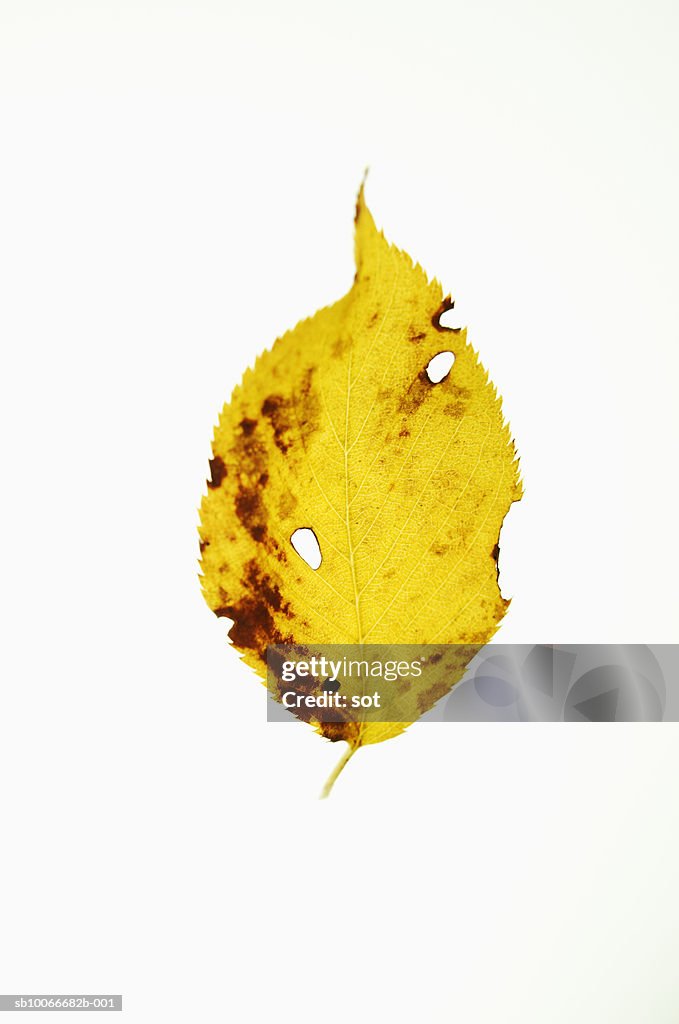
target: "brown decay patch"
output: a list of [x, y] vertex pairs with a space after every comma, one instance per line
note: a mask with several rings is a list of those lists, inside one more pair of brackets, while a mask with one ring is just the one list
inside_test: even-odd
[[371, 316], [368, 322], [368, 327], [373, 327], [376, 323], [379, 317], [379, 314], [376, 310]]
[[[349, 713], [342, 708], [332, 707], [326, 707], [319, 709], [303, 705], [287, 709], [299, 720], [309, 723], [316, 721], [319, 714], [323, 716], [323, 727], [345, 728], [350, 724], [348, 720]], [[284, 684], [285, 688], [280, 694], [293, 691], [299, 693], [291, 684]], [[314, 695], [318, 695], [318, 687], [313, 679], [313, 689]]]
[[235, 510], [237, 515], [254, 540], [261, 542], [265, 539], [267, 532], [266, 522], [257, 521], [259, 517], [264, 516], [264, 507], [258, 491], [248, 487], [240, 489], [235, 499]]
[[[489, 639], [488, 630], [482, 630], [475, 632], [465, 632], [461, 633], [456, 643], [480, 647], [485, 645]], [[504, 615], [504, 609], [501, 616]]]
[[265, 446], [256, 435], [257, 421], [246, 418], [241, 421], [241, 433], [236, 437], [234, 449], [235, 463], [240, 466], [238, 489], [234, 501], [234, 508], [236, 515], [250, 535], [258, 542], [263, 542], [267, 536], [267, 512], [262, 498], [263, 488], [261, 480], [264, 475], [268, 478], [268, 454]]
[[447, 327], [440, 324], [440, 319], [443, 314], [454, 308], [454, 302], [448, 294], [442, 301], [440, 305], [431, 318], [431, 322], [434, 328], [441, 332], [445, 332], [460, 333], [461, 329]]
[[[272, 646], [267, 653], [267, 660], [268, 666], [271, 670], [273, 675], [278, 679], [282, 678], [283, 665], [285, 660], [283, 654]], [[300, 645], [294, 647], [297, 656], [308, 653], [306, 649]]]
[[399, 433], [399, 437], [404, 437], [402, 438], [410, 437], [410, 432], [407, 428], [403, 427]]
[[220, 456], [216, 456], [209, 460], [210, 478], [207, 482], [209, 489], [216, 489], [220, 486], [227, 474], [227, 469], [223, 460]]
[[360, 723], [353, 721], [340, 722], [342, 723], [330, 722], [324, 722], [320, 724], [319, 729], [320, 733], [332, 742], [345, 741], [356, 747], [360, 746], [360, 738], [361, 728]]
[[[256, 651], [265, 664], [267, 644], [294, 643], [293, 635], [284, 635], [276, 624], [275, 614], [293, 618], [289, 604], [283, 600], [279, 586], [271, 576], [260, 571], [253, 559], [245, 567], [242, 582], [244, 592], [236, 599], [221, 591], [221, 605], [213, 612], [219, 617], [229, 617], [234, 623], [228, 633], [237, 648]], [[236, 493], [234, 497], [234, 512], [249, 535], [282, 564], [288, 563], [287, 553], [268, 531], [268, 511], [264, 501], [269, 475], [270, 446], [265, 442], [259, 421], [245, 416], [239, 423], [240, 431], [235, 432], [229, 462], [239, 467]], [[318, 428], [320, 404], [312, 388], [314, 370], [310, 367], [304, 375], [298, 393], [303, 403], [300, 424], [303, 438]], [[262, 413], [270, 419], [275, 435], [278, 428], [278, 448], [284, 451], [288, 441], [282, 435], [291, 425], [285, 413], [295, 413], [291, 403], [279, 395], [271, 395], [263, 402]]]
[[[411, 686], [411, 679], [405, 678], [397, 687], [397, 694], [401, 695], [407, 692]], [[425, 660], [424, 664], [428, 666], [436, 665], [443, 657], [442, 653], [439, 652], [430, 656]]]
[[274, 442], [282, 453], [286, 454], [292, 443], [290, 436], [291, 427], [288, 403], [282, 395], [272, 394], [267, 397], [262, 404], [261, 409], [262, 414], [270, 421], [274, 436]]
[[422, 714], [434, 705], [451, 687], [450, 682], [448, 678], [443, 678], [432, 685], [418, 695], [417, 702], [418, 711]]
[[496, 543], [493, 548], [491, 552], [491, 557], [494, 563], [495, 573], [496, 580], [499, 588], [499, 556], [500, 550], [499, 545], [500, 544]]
[[266, 649], [269, 644], [293, 642], [291, 637], [285, 638], [274, 622], [274, 613], [280, 612], [290, 620], [294, 617], [289, 604], [283, 600], [278, 583], [268, 574], [262, 572], [254, 560], [250, 560], [245, 567], [243, 576], [241, 581], [245, 591], [236, 603], [224, 603], [214, 610], [215, 616], [232, 618], [235, 621], [228, 634], [237, 647], [257, 652], [264, 662], [266, 659]]
[[314, 375], [315, 371], [314, 367], [307, 367], [299, 387], [298, 396], [293, 398], [290, 404], [294, 425], [294, 432], [299, 432], [303, 446], [317, 432], [320, 419], [321, 407], [319, 398], [313, 387]]
[[411, 327], [409, 334], [409, 341], [413, 343], [418, 344], [424, 339], [426, 338], [426, 332], [418, 332], [415, 328]]
[[430, 381], [427, 375], [426, 370], [422, 370], [411, 383], [399, 403], [398, 411], [408, 416], [413, 415], [431, 393], [433, 388], [437, 386]]
[[445, 405], [442, 410], [445, 415], [454, 418], [461, 418], [465, 413], [472, 395], [470, 389], [456, 384], [449, 378], [445, 378], [441, 383], [447, 382], [447, 393], [453, 399]]
[[275, 628], [273, 619], [266, 605], [260, 602], [253, 595], [244, 595], [234, 604], [224, 604], [213, 611], [217, 617], [227, 617], [234, 620], [229, 635], [236, 647], [257, 651], [263, 658], [268, 642], [279, 643], [285, 642], [281, 633]]
[[[247, 417], [240, 421], [241, 432], [236, 435], [233, 451], [233, 461], [240, 467], [237, 492], [234, 499], [234, 511], [243, 526], [254, 540], [263, 544], [270, 553], [275, 554], [279, 561], [286, 562], [286, 557], [268, 531], [268, 515], [263, 496], [269, 479], [268, 463], [270, 452], [260, 435], [258, 421]], [[265, 399], [262, 408], [271, 421], [277, 446], [284, 454], [290, 445], [283, 435], [291, 427], [285, 412], [289, 406], [280, 395], [273, 395]], [[310, 401], [307, 423], [314, 407]]]
[[210, 544], [209, 540], [201, 539], [199, 545], [200, 550], [201, 554], [202, 554], [209, 545]]
[[241, 582], [252, 590], [260, 592], [271, 608], [276, 611], [282, 611], [290, 618], [290, 606], [288, 602], [284, 602], [278, 585], [269, 574], [262, 573], [255, 560], [249, 560], [245, 567], [245, 572]]
[[[422, 660], [423, 660], [423, 666], [432, 666], [437, 664], [443, 659], [443, 652], [438, 652]], [[396, 692], [398, 695], [402, 695], [410, 690], [411, 686], [411, 680], [406, 677], [396, 688]], [[450, 685], [446, 683], [446, 690]], [[428, 691], [424, 691], [425, 696]]]
[[[312, 676], [300, 676], [295, 673], [295, 679], [291, 682], [283, 681], [282, 676], [284, 659], [282, 653], [272, 648], [268, 652], [268, 664], [267, 683], [272, 694], [281, 704], [284, 693], [290, 693], [304, 697], [312, 695], [317, 695], [329, 688], [326, 681], [320, 680]], [[324, 708], [322, 711], [323, 717], [328, 719], [329, 726], [345, 724], [349, 717], [349, 713], [340, 708]], [[317, 721], [317, 710], [304, 704], [299, 707], [293, 707], [286, 709], [295, 717], [308, 723]], [[294, 644], [294, 649], [298, 657], [302, 655], [308, 655], [309, 651], [304, 645]], [[276, 682], [271, 684], [271, 675]], [[339, 689], [339, 683], [333, 689]]]

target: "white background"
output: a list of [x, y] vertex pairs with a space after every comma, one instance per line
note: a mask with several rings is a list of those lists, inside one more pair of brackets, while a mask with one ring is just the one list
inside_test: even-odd
[[344, 293], [352, 283], [352, 205], [365, 165], [371, 166], [366, 195], [379, 225], [453, 292], [459, 317], [503, 396], [522, 459], [526, 498], [513, 507], [502, 534], [501, 585], [513, 602], [498, 639], [528, 642], [677, 642], [676, 452], [679, 14], [675, 3], [645, 2], [304, 3], [0, 0], [0, 197], [2, 528], [0, 991], [124, 993], [126, 1021], [450, 1021], [459, 1024], [628, 1024], [677, 1022], [677, 726], [424, 726], [356, 756], [326, 803], [315, 798], [339, 751], [305, 728], [266, 725], [263, 692], [225, 644], [226, 625], [204, 607], [197, 582], [197, 514], [216, 415], [246, 366], [282, 331]]

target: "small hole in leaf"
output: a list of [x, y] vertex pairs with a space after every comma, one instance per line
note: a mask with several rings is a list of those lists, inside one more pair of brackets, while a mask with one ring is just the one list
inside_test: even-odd
[[429, 379], [432, 383], [439, 383], [448, 376], [455, 360], [455, 354], [451, 351], [443, 351], [434, 356], [427, 365], [426, 372]]
[[290, 538], [293, 548], [300, 556], [312, 569], [317, 570], [321, 565], [322, 557], [318, 540], [313, 530], [309, 528], [298, 528], [293, 533]]

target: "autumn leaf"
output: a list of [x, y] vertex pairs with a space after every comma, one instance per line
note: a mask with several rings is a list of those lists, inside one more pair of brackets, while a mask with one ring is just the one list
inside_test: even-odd
[[[229, 638], [263, 682], [267, 676], [267, 646], [275, 644], [485, 644], [495, 632], [509, 604], [500, 594], [497, 564], [500, 528], [511, 503], [522, 497], [517, 458], [496, 392], [463, 330], [443, 327], [439, 319], [454, 304], [408, 255], [386, 241], [366, 207], [362, 186], [356, 206], [355, 237], [356, 278], [347, 295], [284, 335], [249, 368], [222, 412], [214, 436], [210, 478], [200, 515], [202, 585], [206, 601], [216, 615], [232, 620]], [[310, 722], [321, 735], [349, 744], [339, 769], [359, 747], [393, 737], [405, 729], [407, 722]], [[317, 557], [303, 558], [293, 544], [307, 532]], [[430, 696], [432, 703], [460, 677], [463, 671], [449, 673]], [[428, 703], [413, 683], [413, 721]]]

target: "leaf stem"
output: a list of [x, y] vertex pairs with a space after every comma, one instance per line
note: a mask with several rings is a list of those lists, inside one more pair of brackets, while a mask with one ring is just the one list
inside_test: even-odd
[[335, 782], [350, 759], [359, 747], [348, 743], [347, 749], [328, 778], [322, 791], [321, 795], [321, 799], [327, 798], [331, 791]]

